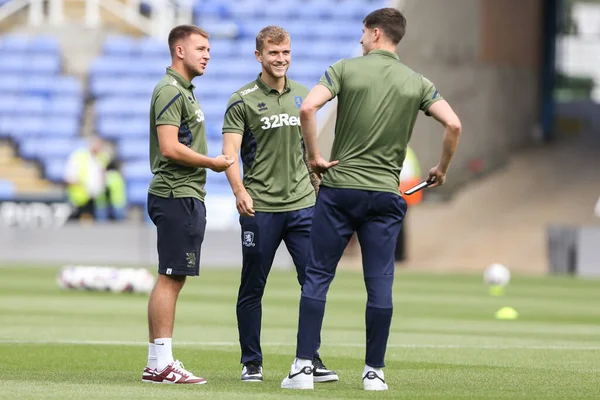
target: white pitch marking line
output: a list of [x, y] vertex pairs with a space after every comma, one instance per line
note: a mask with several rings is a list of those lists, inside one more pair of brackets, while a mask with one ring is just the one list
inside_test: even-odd
[[[437, 344], [388, 344], [388, 348], [415, 349], [480, 349], [501, 350], [508, 349], [557, 350], [600, 351], [600, 346], [538, 345], [469, 345]], [[113, 345], [136, 346], [146, 346], [147, 342], [133, 341], [111, 341], [89, 340], [31, 340], [9, 339], [0, 339], [0, 344], [61, 344], [84, 345]], [[231, 347], [240, 345], [236, 342], [187, 342], [176, 342], [177, 346]], [[324, 345], [326, 347], [353, 348], [362, 348], [365, 344], [349, 343], [333, 343]], [[290, 343], [284, 343], [268, 342], [261, 344], [265, 346], [282, 347], [292, 347], [296, 344]]]

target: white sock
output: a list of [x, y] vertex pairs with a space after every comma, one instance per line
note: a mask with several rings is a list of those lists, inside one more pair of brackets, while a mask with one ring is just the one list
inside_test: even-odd
[[308, 359], [306, 359], [296, 358], [294, 362], [297, 372], [307, 366], [311, 366], [311, 368], [313, 364], [312, 360]]
[[152, 369], [152, 370], [156, 369], [157, 361], [157, 357], [156, 353], [155, 344], [153, 343], [148, 343], [148, 355], [147, 368]]
[[373, 371], [382, 379], [384, 379], [384, 373], [382, 369], [380, 368], [374, 368], [370, 366], [366, 365], [365, 366], [363, 373], [363, 378], [368, 372]]
[[166, 368], [169, 364], [173, 362], [174, 360], [172, 352], [172, 338], [156, 338], [154, 342], [157, 360], [156, 361], [156, 370], [161, 371]]

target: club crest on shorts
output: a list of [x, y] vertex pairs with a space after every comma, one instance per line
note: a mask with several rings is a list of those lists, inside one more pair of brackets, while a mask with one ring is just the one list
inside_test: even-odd
[[255, 246], [254, 239], [254, 232], [248, 231], [244, 231], [243, 236], [243, 245], [247, 247], [253, 247]]
[[301, 96], [294, 96], [294, 100], [297, 108], [300, 108], [302, 104], [303, 100]]

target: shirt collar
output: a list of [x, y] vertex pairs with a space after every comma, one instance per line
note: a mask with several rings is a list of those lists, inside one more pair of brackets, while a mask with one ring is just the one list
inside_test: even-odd
[[[266, 96], [272, 92], [279, 94], [277, 90], [271, 87], [264, 82], [261, 77], [261, 73], [259, 73], [257, 77], [256, 82], [257, 85], [263, 92]], [[290, 82], [288, 78], [286, 76], [286, 80], [284, 89], [283, 93], [288, 93], [291, 89]]]
[[192, 83], [188, 81], [182, 76], [177, 72], [170, 67], [167, 67], [166, 74], [174, 78], [181, 86], [191, 91], [196, 88], [195, 87]]
[[377, 55], [383, 55], [383, 56], [395, 58], [397, 60], [399, 60], [399, 56], [395, 53], [390, 52], [386, 50], [378, 49], [374, 49], [376, 50], [372, 50], [368, 55], [372, 55], [370, 54]]

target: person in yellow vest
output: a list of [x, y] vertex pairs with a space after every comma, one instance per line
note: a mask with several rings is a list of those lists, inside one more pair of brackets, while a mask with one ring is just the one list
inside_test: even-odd
[[105, 191], [99, 195], [96, 200], [95, 215], [97, 220], [102, 221], [111, 220], [118, 221], [126, 219], [127, 201], [126, 183], [119, 169], [117, 162], [113, 159], [106, 168], [105, 181]]
[[103, 141], [99, 138], [93, 137], [88, 140], [86, 146], [79, 148], [72, 152], [68, 159], [67, 164], [65, 169], [64, 180], [67, 186], [67, 193], [69, 201], [73, 208], [71, 219], [86, 220], [90, 220], [94, 218], [95, 214], [95, 200], [105, 190], [105, 172], [109, 159]]
[[[399, 190], [402, 193], [421, 182], [421, 171], [419, 162], [414, 151], [409, 147], [407, 147], [407, 151], [400, 176], [400, 181]], [[397, 239], [395, 253], [395, 261], [402, 261], [406, 259], [406, 237], [405, 233], [407, 213], [404, 219], [403, 226], [401, 229]], [[419, 204], [422, 201], [423, 191], [419, 191], [409, 196], [403, 196], [409, 207]]]

